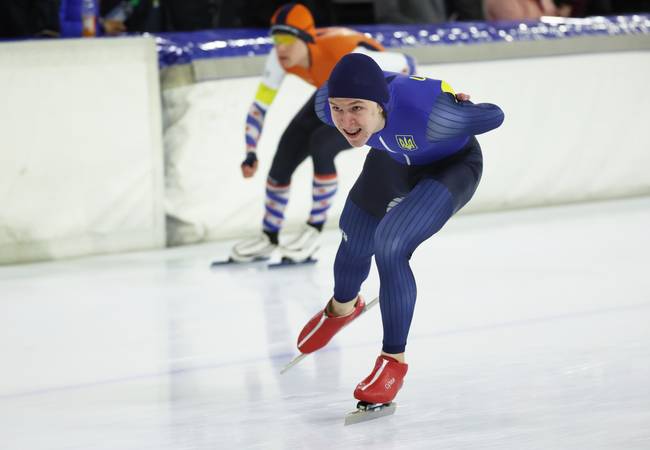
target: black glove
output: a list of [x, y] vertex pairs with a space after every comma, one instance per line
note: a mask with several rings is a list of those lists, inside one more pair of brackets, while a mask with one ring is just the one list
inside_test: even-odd
[[244, 166], [253, 167], [256, 162], [257, 162], [257, 157], [255, 152], [247, 152], [246, 158], [245, 159], [242, 163], [241, 165]]

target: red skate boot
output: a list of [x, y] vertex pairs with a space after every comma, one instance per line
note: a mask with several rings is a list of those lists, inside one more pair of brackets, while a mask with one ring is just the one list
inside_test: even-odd
[[333, 337], [340, 330], [356, 318], [364, 311], [365, 303], [361, 296], [358, 296], [353, 312], [346, 316], [336, 317], [329, 312], [329, 301], [324, 310], [319, 312], [309, 320], [300, 333], [297, 342], [297, 346], [300, 352], [304, 354], [309, 354], [325, 346]]
[[409, 366], [405, 363], [401, 363], [395, 359], [381, 354], [377, 359], [373, 371], [362, 381], [357, 386], [354, 392], [354, 396], [356, 399], [369, 404], [387, 404], [393, 401], [402, 385]]
[[399, 390], [402, 387], [403, 381], [408, 369], [408, 364], [398, 362], [396, 359], [383, 355], [381, 355], [377, 358], [375, 366], [371, 374], [358, 384], [354, 392], [354, 397], [359, 401], [357, 405], [357, 410], [347, 414], [345, 418], [345, 425], [349, 425], [393, 414], [396, 409], [396, 405], [393, 401]]

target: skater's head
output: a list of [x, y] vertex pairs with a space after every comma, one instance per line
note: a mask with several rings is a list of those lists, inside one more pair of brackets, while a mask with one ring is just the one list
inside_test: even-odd
[[314, 43], [315, 25], [313, 17], [308, 8], [299, 3], [289, 3], [278, 8], [272, 17], [271, 22], [271, 35], [280, 34], [287, 34], [292, 35], [308, 43]]
[[285, 69], [299, 65], [306, 67], [309, 63], [309, 55], [308, 44], [314, 43], [315, 27], [313, 17], [308, 9], [300, 3], [290, 3], [279, 8], [274, 14], [271, 20], [271, 34], [278, 56], [279, 62]]
[[381, 69], [373, 59], [363, 54], [357, 53], [351, 53], [343, 57], [334, 68], [327, 83], [331, 114], [334, 124], [352, 146], [359, 147], [365, 145], [371, 135], [383, 129], [386, 120], [385, 109], [389, 99], [388, 87]]

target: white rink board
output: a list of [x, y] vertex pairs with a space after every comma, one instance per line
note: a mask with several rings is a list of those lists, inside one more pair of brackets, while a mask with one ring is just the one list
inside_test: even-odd
[[[507, 118], [500, 129], [479, 137], [485, 160], [483, 179], [474, 199], [462, 212], [486, 211], [650, 194], [650, 146], [644, 132], [650, 120], [650, 93], [646, 88], [650, 67], [649, 52], [638, 51], [421, 66], [419, 74], [446, 80], [458, 91], [469, 93], [475, 102], [494, 102], [504, 109]], [[284, 128], [313, 91], [312, 87], [290, 75], [269, 110], [259, 148], [260, 168], [254, 180], [243, 180], [239, 169], [244, 153], [244, 124], [246, 115], [260, 78], [222, 79], [164, 91], [166, 120], [165, 141], [167, 156], [167, 213], [191, 224], [185, 231], [172, 236], [178, 243], [225, 238], [255, 233], [259, 230], [263, 211], [264, 184], [277, 143]], [[310, 206], [311, 163], [307, 160], [294, 175], [286, 225], [290, 229], [306, 220]], [[329, 226], [335, 226], [347, 193], [362, 166], [365, 150], [353, 150], [341, 153], [337, 159], [340, 188], [330, 215]]]
[[[223, 79], [164, 90], [164, 157], [161, 140], [159, 83], [153, 42], [148, 39], [115, 39], [6, 43], [0, 45], [0, 85], [6, 90], [0, 109], [0, 131], [3, 137], [0, 164], [0, 264], [164, 246], [166, 213], [171, 219], [166, 230], [169, 243], [180, 244], [251, 235], [259, 231], [263, 210], [265, 180], [279, 137], [293, 116], [313, 92], [313, 87], [289, 75], [268, 114], [259, 149], [260, 169], [253, 180], [243, 180], [239, 168], [244, 155], [244, 121], [260, 78], [254, 77]], [[507, 120], [500, 129], [479, 138], [486, 158], [483, 179], [475, 198], [461, 213], [494, 210], [650, 194], [650, 150], [644, 131], [649, 121], [650, 94], [645, 87], [650, 64], [647, 51], [635, 51], [421, 66], [420, 74], [447, 80], [459, 91], [470, 93], [475, 101], [493, 101], [504, 108]], [[295, 173], [286, 226], [290, 232], [306, 219], [311, 205], [311, 163], [308, 159]], [[331, 210], [328, 226], [335, 227], [346, 195], [355, 180], [365, 158], [365, 150], [349, 150], [337, 157], [340, 181], [339, 193]], [[163, 157], [165, 166], [165, 188], [163, 184]]]
[[2, 139], [0, 159], [0, 264], [161, 247], [165, 241], [163, 202], [162, 133], [158, 72], [155, 43], [152, 38], [124, 38], [118, 39], [32, 41], [0, 44], [0, 88], [3, 92], [0, 104], [0, 135]]

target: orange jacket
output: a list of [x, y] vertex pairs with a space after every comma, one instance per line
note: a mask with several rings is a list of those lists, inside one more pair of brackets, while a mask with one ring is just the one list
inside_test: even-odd
[[340, 27], [316, 28], [315, 39], [315, 43], [307, 43], [310, 57], [310, 64], [308, 69], [297, 66], [284, 70], [301, 78], [308, 83], [318, 88], [322, 86], [328, 79], [331, 71], [339, 60], [345, 55], [351, 52], [356, 48], [360, 46], [379, 51], [384, 51], [384, 47], [375, 40], [363, 34], [350, 29]]

